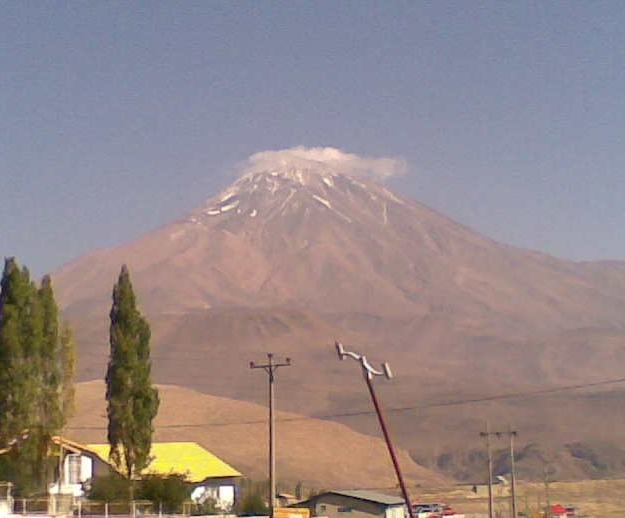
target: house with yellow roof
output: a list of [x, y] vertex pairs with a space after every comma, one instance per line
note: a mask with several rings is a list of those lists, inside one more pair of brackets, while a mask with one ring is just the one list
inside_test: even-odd
[[[214, 499], [218, 508], [226, 510], [231, 509], [235, 502], [237, 484], [242, 474], [218, 457], [194, 442], [171, 442], [169, 443], [153, 443], [150, 452], [151, 461], [147, 467], [142, 471], [142, 475], [158, 475], [183, 474], [190, 487], [190, 497], [199, 504], [209, 499]], [[82, 444], [55, 436], [54, 442], [58, 444], [64, 453], [60, 480], [51, 486], [50, 492], [80, 496], [84, 495], [84, 489], [92, 479], [109, 474], [116, 469], [109, 460], [110, 444]]]

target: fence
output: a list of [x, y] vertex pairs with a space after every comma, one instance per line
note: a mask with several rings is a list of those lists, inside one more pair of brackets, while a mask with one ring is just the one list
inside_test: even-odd
[[[48, 498], [26, 499], [16, 498], [13, 503], [13, 512], [25, 516], [74, 516], [78, 518], [111, 518], [126, 517], [139, 518], [162, 517], [186, 517], [200, 514], [201, 508], [191, 502], [185, 502], [172, 512], [165, 512], [162, 504], [148, 501], [113, 502], [101, 502], [63, 496], [52, 495]], [[221, 517], [231, 517], [231, 514], [220, 514]]]

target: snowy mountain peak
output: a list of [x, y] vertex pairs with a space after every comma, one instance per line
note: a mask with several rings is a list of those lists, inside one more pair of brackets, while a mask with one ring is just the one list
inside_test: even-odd
[[277, 186], [281, 182], [285, 182], [290, 184], [294, 187], [299, 186], [313, 186], [323, 181], [327, 185], [333, 185], [332, 178], [339, 174], [326, 167], [300, 167], [287, 165], [283, 167], [259, 171], [257, 170], [249, 171], [236, 182], [233, 187], [239, 187], [243, 189], [248, 189], [251, 185], [253, 189], [269, 186]]
[[396, 197], [374, 181], [405, 173], [406, 165], [402, 158], [386, 157], [378, 158], [364, 157], [331, 147], [295, 148], [255, 153], [246, 160], [241, 169], [242, 176], [218, 195], [207, 200], [206, 204], [195, 212], [189, 220], [200, 225], [201, 221], [215, 216], [245, 214], [251, 217], [283, 213], [290, 208], [294, 211], [326, 208], [333, 211], [335, 215], [346, 221], [353, 220], [344, 213], [360, 198], [361, 202], [381, 199], [376, 203], [382, 207], [382, 198], [391, 203], [403, 203]]
[[300, 211], [329, 211], [331, 215], [349, 223], [357, 219], [354, 213], [359, 213], [373, 202], [376, 206], [376, 217], [385, 217], [387, 203], [403, 204], [403, 202], [382, 186], [368, 179], [361, 178], [348, 172], [336, 171], [331, 166], [323, 164], [311, 164], [298, 165], [286, 164], [281, 167], [274, 167], [270, 169], [249, 171], [219, 194], [211, 198], [191, 216], [190, 221], [199, 225], [209, 217], [212, 221], [218, 216], [246, 215], [252, 218], [272, 216], [288, 213], [292, 215]]

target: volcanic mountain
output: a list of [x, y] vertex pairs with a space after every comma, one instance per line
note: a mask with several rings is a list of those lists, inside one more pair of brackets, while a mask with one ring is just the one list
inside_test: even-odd
[[[423, 205], [362, 176], [344, 174], [323, 163], [285, 164], [277, 168], [253, 169], [184, 218], [116, 248], [98, 251], [66, 265], [54, 274], [56, 292], [66, 315], [75, 326], [79, 345], [79, 373], [81, 380], [103, 378], [108, 354], [107, 335], [110, 292], [122, 264], [128, 264], [140, 303], [152, 326], [154, 369], [157, 382], [187, 386], [213, 395], [264, 403], [266, 379], [248, 369], [248, 360], [262, 360], [265, 351], [291, 356], [294, 365], [279, 372], [279, 405], [286, 410], [328, 416], [370, 433], [377, 433], [356, 365], [339, 364], [331, 346], [336, 338], [376, 361], [388, 360], [397, 378], [378, 387], [388, 406], [408, 408], [403, 412], [391, 412], [400, 442], [425, 462], [436, 462], [446, 452], [455, 452], [460, 425], [471, 432], [473, 445], [483, 419], [522, 420], [529, 430], [550, 411], [543, 408], [535, 415], [523, 405], [501, 404], [484, 408], [466, 405], [427, 421], [423, 416], [431, 406], [452, 399], [468, 399], [621, 377], [625, 351], [625, 263], [576, 263], [498, 243], [470, 230]], [[594, 440], [597, 433], [575, 424], [575, 416], [565, 413], [561, 418], [581, 433], [567, 435], [567, 441]], [[541, 433], [527, 434], [533, 439], [553, 444], [555, 428], [547, 424]], [[570, 393], [559, 399], [583, 412], [591, 404]], [[625, 419], [617, 420], [614, 430], [625, 430]], [[454, 430], [440, 431], [452, 422]]]

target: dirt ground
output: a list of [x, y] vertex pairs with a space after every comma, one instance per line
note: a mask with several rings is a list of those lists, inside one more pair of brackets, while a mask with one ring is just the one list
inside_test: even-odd
[[[578, 516], [592, 516], [598, 518], [623, 518], [625, 514], [625, 478], [615, 480], [592, 480], [569, 482], [550, 482], [548, 486], [549, 500], [551, 504], [573, 505], [577, 510]], [[476, 516], [488, 516], [488, 498], [477, 497], [465, 486], [458, 486], [454, 488], [441, 488], [435, 489], [415, 488], [411, 493], [411, 499], [425, 502], [438, 501], [447, 503], [459, 513]], [[532, 483], [520, 481], [517, 484], [517, 511], [528, 516], [533, 516], [547, 504], [547, 489], [544, 483]], [[510, 497], [496, 497], [495, 502], [495, 515], [500, 518], [510, 518]]]

